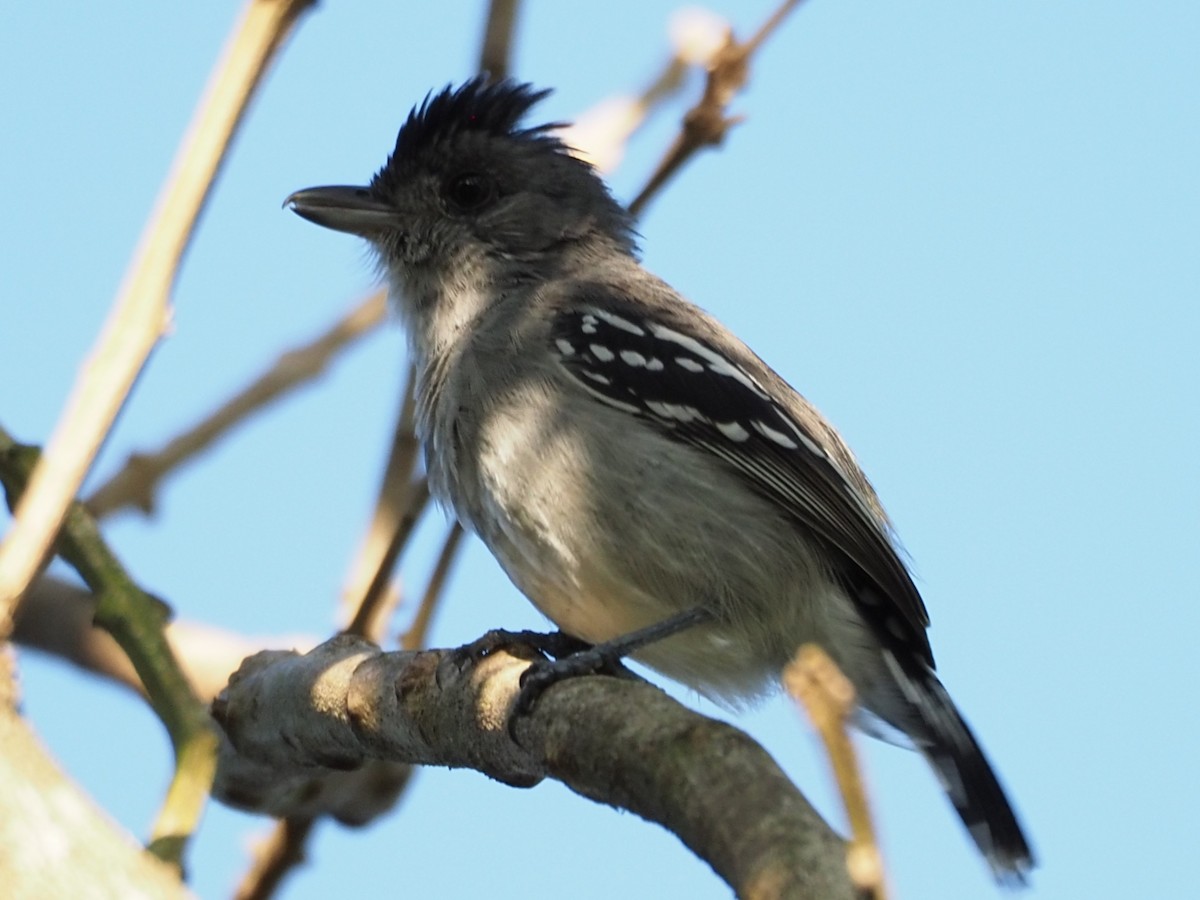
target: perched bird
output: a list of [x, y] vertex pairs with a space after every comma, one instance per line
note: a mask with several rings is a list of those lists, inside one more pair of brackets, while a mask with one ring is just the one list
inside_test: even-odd
[[523, 115], [548, 93], [523, 84], [476, 79], [430, 96], [407, 117], [388, 162], [365, 187], [318, 187], [295, 192], [285, 203], [316, 224], [365, 237], [377, 252], [409, 337], [417, 371], [418, 420], [431, 491], [482, 539], [520, 590], [566, 634], [594, 644], [654, 626], [669, 637], [642, 646], [633, 656], [648, 666], [713, 697], [740, 702], [770, 689], [800, 644], [819, 643], [854, 683], [868, 730], [902, 735], [926, 756], [998, 880], [1020, 884], [1034, 863], [1029, 845], [991, 766], [934, 671], [925, 606], [896, 548], [889, 520], [846, 444], [814, 408], [730, 331], [640, 265], [631, 218], [590, 166], [571, 155], [551, 125], [521, 126]]

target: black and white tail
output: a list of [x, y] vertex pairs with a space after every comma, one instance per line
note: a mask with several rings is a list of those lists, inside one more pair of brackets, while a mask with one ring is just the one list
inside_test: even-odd
[[1032, 851], [1006, 795], [981, 747], [945, 689], [932, 671], [922, 664], [906, 667], [901, 688], [920, 719], [923, 734], [910, 733], [918, 748], [930, 762], [966, 828], [986, 859], [997, 881], [1007, 887], [1022, 887], [1035, 863]]

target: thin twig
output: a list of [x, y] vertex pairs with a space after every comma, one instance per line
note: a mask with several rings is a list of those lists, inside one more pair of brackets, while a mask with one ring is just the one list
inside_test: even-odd
[[416, 650], [425, 648], [433, 616], [440, 599], [443, 595], [448, 576], [462, 543], [464, 532], [460, 524], [456, 522], [450, 528], [417, 611], [407, 631], [400, 637], [400, 647], [404, 650]]
[[394, 565], [417, 522], [428, 498], [428, 490], [423, 480], [412, 481], [420, 446], [415, 431], [415, 371], [411, 368], [401, 394], [401, 407], [398, 413], [388, 457], [371, 521], [353, 561], [342, 595], [342, 620], [352, 633], [378, 638], [381, 626], [379, 608], [392, 595], [387, 589]]
[[671, 24], [672, 53], [659, 73], [638, 96], [618, 96], [607, 98], [584, 112], [560, 132], [559, 136], [575, 155], [588, 162], [602, 173], [610, 173], [617, 168], [632, 137], [655, 112], [663, 108], [668, 100], [682, 90], [689, 65], [706, 64], [723, 45], [728, 27], [723, 20], [702, 10], [688, 9], [675, 14]]
[[803, 704], [824, 742], [847, 813], [852, 835], [846, 851], [847, 867], [851, 880], [867, 900], [886, 900], [887, 895], [885, 874], [861, 773], [853, 745], [847, 731], [847, 722], [855, 707], [855, 688], [829, 656], [815, 644], [803, 645], [783, 673], [784, 686], [792, 697]]
[[381, 621], [384, 617], [384, 606], [393, 607], [398, 598], [398, 592], [390, 589], [390, 575], [412, 535], [429, 499], [428, 483], [422, 478], [413, 482], [406, 491], [398, 494], [406, 499], [395, 504], [400, 514], [389, 534], [387, 542], [383, 547], [377, 565], [345, 630], [349, 633], [376, 639], [383, 629]]
[[315, 827], [315, 819], [306, 817], [293, 817], [278, 820], [270, 834], [256, 842], [252, 850], [252, 861], [234, 893], [235, 900], [265, 900], [273, 895], [288, 875], [307, 860], [306, 844]]
[[313, 340], [285, 352], [265, 372], [197, 424], [173, 438], [156, 452], [131, 454], [122, 468], [92, 494], [84, 503], [94, 515], [103, 518], [130, 505], [149, 515], [153, 513], [157, 491], [163, 478], [228, 434], [253, 415], [284, 395], [321, 375], [337, 354], [377, 328], [386, 319], [386, 294], [381, 290], [370, 295]]
[[629, 206], [630, 214], [639, 216], [651, 198], [703, 147], [719, 145], [731, 127], [743, 121], [741, 116], [726, 117], [726, 109], [733, 98], [747, 83], [751, 57], [801, 0], [785, 0], [749, 41], [739, 44], [730, 29], [725, 45], [710, 62], [704, 93], [695, 106], [685, 114], [680, 133], [641, 192]]
[[480, 71], [489, 74], [493, 81], [500, 81], [508, 76], [511, 65], [511, 49], [515, 30], [519, 0], [491, 0], [486, 20], [483, 41], [480, 53]]
[[181, 261], [230, 142], [254, 90], [284, 38], [313, 0], [251, 0], [242, 14], [191, 123], [157, 207], [151, 217], [104, 328], [77, 377], [75, 385], [15, 515], [14, 525], [0, 548], [0, 639], [10, 633], [12, 612], [19, 597], [35, 575], [91, 465], [135, 381], [170, 320], [170, 293]]

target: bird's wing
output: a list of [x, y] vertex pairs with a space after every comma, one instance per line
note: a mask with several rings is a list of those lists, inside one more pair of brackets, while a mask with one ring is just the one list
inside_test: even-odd
[[892, 540], [888, 524], [856, 464], [818, 413], [751, 351], [704, 313], [686, 316], [683, 298], [661, 296], [652, 304], [636, 303], [612, 285], [575, 284], [570, 302], [561, 304], [551, 326], [551, 350], [561, 365], [591, 397], [650, 424], [670, 438], [719, 458], [752, 489], [812, 531], [844, 564], [838, 572], [868, 620], [886, 633], [889, 643], [900, 641], [933, 666], [926, 630], [929, 621], [925, 606]]

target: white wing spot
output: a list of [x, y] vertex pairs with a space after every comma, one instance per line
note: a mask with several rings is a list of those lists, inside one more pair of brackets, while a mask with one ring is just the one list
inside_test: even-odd
[[595, 334], [597, 331], [597, 318], [593, 315], [585, 314], [582, 318], [581, 330], [585, 334]]
[[646, 401], [646, 407], [652, 412], [662, 418], [676, 420], [685, 424], [697, 420], [706, 421], [705, 417], [694, 407], [653, 401]]
[[[809, 452], [818, 457], [827, 458], [825, 451], [820, 447], [806, 434], [799, 428], [795, 426], [794, 422], [786, 411], [780, 408], [778, 404], [773, 404], [788, 427], [789, 439], [798, 440]], [[788, 449], [795, 449], [794, 444]]]
[[826, 457], [825, 451], [801, 431], [796, 430], [795, 435], [801, 442], [808, 451], [817, 456], [822, 457]]
[[703, 372], [705, 366], [689, 357], [675, 357], [674, 361], [680, 366], [686, 370], [693, 373], [698, 373]]
[[715, 373], [731, 377], [764, 399], [768, 397], [766, 391], [746, 372], [719, 354], [711, 350], [695, 339], [660, 325], [651, 325], [654, 335], [660, 339], [675, 343], [707, 361], [709, 369]]
[[594, 324], [596, 316], [612, 326], [638, 336], [644, 336], [645, 332], [642, 328], [626, 319], [609, 312], [597, 308], [593, 308], [592, 312], [594, 316], [592, 319]]
[[619, 355], [623, 362], [631, 366], [638, 367], [645, 366], [647, 362], [646, 357], [636, 351], [630, 350], [622, 350]]
[[581, 369], [580, 372], [583, 376], [597, 383], [607, 385], [611, 385], [611, 379], [603, 374], [587, 369]]
[[606, 405], [628, 413], [638, 415], [642, 412], [638, 406], [616, 399], [608, 395], [594, 389], [585, 383], [581, 383], [582, 387], [591, 395]]
[[605, 346], [597, 344], [590, 344], [589, 349], [594, 357], [601, 362], [610, 362], [615, 358], [615, 354]]
[[920, 707], [926, 702], [924, 697], [904, 671], [890, 650], [882, 649], [882, 655], [886, 665], [895, 682], [900, 688], [902, 693], [909, 702], [915, 706]]
[[645, 366], [648, 371], [660, 371], [664, 369], [664, 364], [659, 358], [650, 358], [645, 362]]
[[559, 338], [555, 342], [558, 349], [564, 357], [569, 357], [574, 355], [575, 349], [571, 343], [565, 339]]
[[756, 420], [751, 422], [751, 426], [763, 436], [777, 444], [787, 449], [797, 449], [798, 445], [785, 434], [768, 426], [760, 421]]
[[749, 432], [739, 423], [735, 421], [725, 423], [715, 423], [718, 430], [727, 438], [736, 442], [745, 442], [749, 437]]

